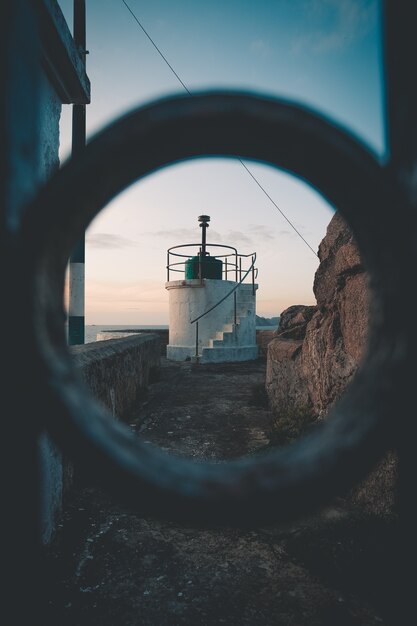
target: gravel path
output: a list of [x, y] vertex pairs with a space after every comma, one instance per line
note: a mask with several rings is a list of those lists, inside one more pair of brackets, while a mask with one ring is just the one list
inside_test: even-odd
[[[231, 626], [335, 626], [387, 624], [381, 617], [384, 599], [386, 560], [383, 549], [393, 531], [391, 522], [356, 511], [341, 500], [319, 514], [290, 525], [247, 530], [229, 528], [209, 530], [141, 518], [125, 509], [102, 492], [83, 486], [71, 495], [67, 503], [61, 532], [46, 561], [50, 577], [46, 623], [58, 626], [208, 626], [220, 624]], [[167, 450], [198, 459], [224, 459], [256, 453], [270, 444], [272, 424], [264, 392], [265, 362], [261, 360], [242, 364], [195, 366], [188, 362], [177, 364], [163, 360], [160, 379], [151, 385], [147, 397], [138, 403], [129, 420], [132, 428], [146, 441], [156, 443]]]

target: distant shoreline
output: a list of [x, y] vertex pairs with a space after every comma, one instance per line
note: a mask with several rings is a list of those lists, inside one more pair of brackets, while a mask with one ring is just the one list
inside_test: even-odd
[[[141, 332], [149, 332], [153, 330], [156, 332], [169, 331], [169, 325], [156, 325], [158, 324], [150, 325], [133, 325], [126, 324], [122, 325], [118, 324], [111, 325], [87, 324], [85, 327], [85, 343], [91, 343], [97, 341], [96, 337], [99, 334], [113, 333], [114, 334], [130, 333], [132, 334]], [[263, 324], [262, 323], [256, 326], [256, 330], [260, 330], [264, 331], [269, 330], [273, 331], [277, 329], [278, 324], [275, 323]]]

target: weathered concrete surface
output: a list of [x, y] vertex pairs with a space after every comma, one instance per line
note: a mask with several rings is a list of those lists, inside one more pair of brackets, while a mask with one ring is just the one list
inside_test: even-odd
[[[368, 626], [387, 623], [381, 614], [390, 580], [390, 541], [394, 523], [390, 517], [377, 518], [339, 501], [320, 514], [291, 525], [242, 530], [228, 528], [211, 530], [153, 520], [133, 514], [100, 492], [84, 486], [72, 499], [66, 511], [62, 534], [49, 556], [50, 579], [48, 613], [44, 623], [65, 626], [212, 626], [219, 624], [230, 626]], [[270, 444], [271, 420], [264, 389], [265, 361], [259, 361], [235, 364], [198, 365], [162, 361], [161, 379], [150, 386], [148, 396], [140, 402], [131, 418], [131, 427], [146, 441], [153, 442], [166, 450], [196, 459], [224, 459], [259, 453]]]
[[71, 352], [82, 377], [96, 399], [109, 409], [113, 415], [122, 418], [129, 412], [141, 393], [145, 390], [150, 378], [160, 365], [160, 341], [157, 335], [139, 335], [81, 345], [71, 347]]
[[[160, 360], [160, 344], [158, 335], [136, 335], [128, 338], [75, 346], [70, 348], [82, 378], [96, 398], [115, 416], [123, 418], [128, 414], [140, 395], [144, 393], [150, 379], [159, 366]], [[73, 483], [73, 466], [52, 443], [46, 434], [42, 434], [39, 441], [40, 453], [40, 467], [43, 485], [41, 496], [41, 533], [44, 544], [51, 542], [62, 508], [63, 499]]]
[[[31, 104], [38, 113], [37, 125], [39, 134], [39, 151], [36, 159], [37, 177], [39, 186], [47, 181], [59, 166], [59, 139], [62, 102], [71, 103], [78, 100], [75, 93], [82, 84], [85, 90], [85, 102], [89, 101], [89, 82], [82, 62], [57, 2], [35, 3], [39, 19], [43, 26], [40, 32], [42, 40], [43, 70], [39, 77], [38, 101]], [[39, 440], [39, 451], [41, 491], [40, 495], [41, 505], [41, 541], [47, 543], [51, 540], [61, 511], [64, 483], [62, 455], [46, 434], [42, 433]], [[61, 64], [63, 50], [69, 59], [65, 66]], [[20, 155], [20, 166], [27, 157]], [[46, 15], [53, 16], [53, 19], [46, 19]], [[23, 191], [20, 184], [19, 194]]]
[[[42, 488], [40, 496], [41, 500], [41, 538], [44, 543], [48, 543], [51, 539], [55, 530], [56, 520], [61, 512], [63, 492], [62, 461], [62, 455], [46, 434], [42, 433], [39, 442], [39, 456]], [[59, 126], [61, 111], [61, 101], [45, 75], [41, 74], [39, 97], [39, 105], [40, 116], [39, 123], [40, 129], [39, 134], [41, 138], [37, 163], [39, 184], [44, 184], [59, 166]]]
[[[183, 361], [192, 358], [196, 355], [196, 340], [198, 344], [199, 359], [201, 363], [228, 362], [251, 360], [256, 359], [258, 355], [256, 340], [256, 291], [259, 285], [241, 284], [235, 292], [237, 298], [227, 297], [237, 283], [229, 280], [205, 279], [192, 279], [168, 281], [165, 286], [169, 293], [169, 343], [167, 347], [167, 357], [172, 360]], [[198, 324], [198, 336], [196, 324], [190, 324], [190, 320], [197, 318], [207, 312]], [[236, 312], [236, 326], [234, 324], [234, 317]], [[233, 308], [236, 301], [236, 311]]]
[[125, 329], [104, 331], [97, 333], [96, 338], [97, 341], [103, 341], [112, 339], [116, 339], [125, 337], [129, 337], [135, 334], [155, 334], [159, 336], [160, 340], [161, 352], [161, 356], [166, 356], [166, 346], [168, 345], [169, 337], [169, 330], [167, 329], [151, 328], [153, 329], [129, 329], [128, 327]]

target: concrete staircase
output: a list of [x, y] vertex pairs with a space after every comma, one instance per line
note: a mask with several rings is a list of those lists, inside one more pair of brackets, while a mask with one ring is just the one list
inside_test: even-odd
[[199, 362], [205, 363], [228, 362], [252, 360], [257, 358], [258, 354], [258, 347], [256, 343], [256, 332], [255, 311], [256, 303], [255, 296], [252, 292], [252, 285], [248, 284], [241, 284], [236, 292], [236, 324], [232, 323], [225, 324], [221, 331], [217, 332], [214, 337], [209, 340], [208, 346], [203, 347]]

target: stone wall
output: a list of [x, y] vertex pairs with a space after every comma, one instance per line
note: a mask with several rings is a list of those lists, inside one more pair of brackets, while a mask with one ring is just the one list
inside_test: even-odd
[[115, 417], [122, 418], [126, 416], [134, 404], [139, 395], [146, 389], [150, 378], [154, 375], [160, 364], [160, 340], [157, 334], [137, 334], [129, 337], [96, 342], [72, 347], [70, 349], [77, 367], [80, 371], [82, 377], [96, 399], [109, 409]]
[[[160, 341], [157, 335], [146, 334], [70, 347], [73, 358], [82, 378], [96, 399], [104, 405], [115, 417], [124, 418], [129, 412], [139, 395], [144, 392], [149, 381], [160, 365]], [[56, 523], [61, 511], [63, 498], [72, 481], [72, 464], [62, 459], [60, 452], [53, 444], [47, 435], [43, 434], [40, 439], [40, 457], [43, 487], [41, 495], [42, 510], [41, 521], [41, 531], [42, 539], [45, 544], [50, 542], [53, 536]]]
[[258, 354], [260, 358], [267, 358], [268, 347], [269, 343], [275, 338], [275, 330], [272, 326], [271, 330], [262, 330], [256, 329], [256, 342], [258, 346]]
[[112, 339], [116, 339], [124, 337], [129, 337], [138, 334], [155, 334], [159, 336], [160, 340], [161, 356], [166, 356], [166, 348], [168, 344], [169, 340], [169, 329], [161, 329], [157, 328], [153, 329], [144, 329], [138, 330], [126, 328], [125, 330], [112, 330], [99, 332], [96, 337], [96, 341], [106, 341]]

